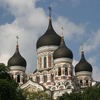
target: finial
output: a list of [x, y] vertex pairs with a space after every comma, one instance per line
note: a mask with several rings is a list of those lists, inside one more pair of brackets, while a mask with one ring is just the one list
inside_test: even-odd
[[50, 6], [48, 7], [49, 11], [49, 20], [51, 20], [51, 12], [52, 10]]
[[20, 37], [16, 36], [17, 42], [16, 41], [17, 44], [17, 48], [18, 46], [18, 40], [19, 38]]
[[61, 37], [64, 37], [63, 33], [64, 29], [65, 28], [61, 27], [62, 31], [62, 33]]
[[63, 30], [65, 29], [62, 27], [61, 27], [62, 31], [61, 38], [61, 44], [63, 44], [64, 40]]
[[81, 53], [84, 53], [83, 42], [81, 45]]

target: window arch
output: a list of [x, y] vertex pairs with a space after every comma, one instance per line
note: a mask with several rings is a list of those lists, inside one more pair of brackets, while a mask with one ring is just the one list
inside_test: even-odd
[[17, 75], [17, 82], [20, 83], [20, 75]]
[[47, 82], [47, 75], [44, 75], [44, 82]]
[[38, 84], [40, 81], [40, 77], [38, 76], [36, 76], [36, 80]]
[[68, 69], [69, 68], [65, 67], [65, 75], [68, 75]]
[[44, 57], [44, 68], [48, 67], [47, 66], [47, 59], [48, 58]]
[[86, 80], [86, 85], [88, 85], [88, 80]]
[[61, 68], [59, 66], [58, 71], [58, 76], [62, 75], [61, 74]]

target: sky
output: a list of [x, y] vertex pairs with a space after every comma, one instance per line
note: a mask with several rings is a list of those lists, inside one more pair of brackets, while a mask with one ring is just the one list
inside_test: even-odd
[[100, 46], [100, 11], [99, 13], [100, 5], [100, 0], [0, 0], [0, 63], [5, 63], [7, 66], [7, 63], [10, 57], [14, 54], [16, 46], [16, 36], [19, 36], [19, 47], [21, 55], [26, 59], [27, 63], [27, 67], [26, 72], [28, 73], [32, 72], [36, 69], [37, 65], [36, 44], [36, 42], [40, 36], [44, 34], [47, 29], [48, 25], [48, 18], [49, 12], [48, 7], [50, 6], [52, 9], [52, 23], [55, 31], [60, 35], [62, 34], [61, 26], [62, 27], [64, 28], [63, 32], [66, 45], [72, 50], [74, 57], [73, 62], [73, 66], [75, 66], [79, 61], [81, 57], [81, 44], [83, 44], [85, 55], [86, 60], [92, 65], [93, 69], [93, 79], [99, 81], [100, 81], [100, 53], [99, 54]]

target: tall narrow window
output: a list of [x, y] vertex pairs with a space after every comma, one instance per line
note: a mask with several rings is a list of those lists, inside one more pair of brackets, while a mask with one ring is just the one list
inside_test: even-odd
[[61, 74], [61, 68], [59, 66], [58, 71], [58, 76], [62, 75]]
[[47, 64], [47, 60], [45, 56], [44, 58], [44, 68], [46, 68]]
[[44, 82], [47, 82], [47, 75], [44, 75]]
[[86, 80], [86, 85], [88, 85], [88, 80]]
[[38, 84], [40, 81], [40, 77], [38, 76], [36, 76], [36, 80]]
[[20, 83], [20, 75], [17, 75], [17, 82]]
[[68, 75], [68, 71], [66, 66], [65, 69], [65, 75]]
[[80, 80], [80, 84], [82, 87], [82, 80]]
[[54, 74], [51, 74], [51, 80], [53, 83], [54, 79]]

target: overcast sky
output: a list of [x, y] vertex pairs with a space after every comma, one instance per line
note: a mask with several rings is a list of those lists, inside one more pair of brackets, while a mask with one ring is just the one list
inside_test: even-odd
[[87, 60], [93, 67], [93, 76], [94, 80], [100, 80], [99, 76], [100, 76], [100, 25], [100, 11], [99, 13], [100, 5], [100, 0], [0, 0], [0, 62], [3, 63], [7, 64], [8, 59], [14, 54], [16, 45], [16, 37], [18, 34], [19, 38], [20, 52], [22, 56], [26, 59], [27, 63], [27, 73], [32, 72], [36, 69], [37, 65], [36, 64], [36, 42], [39, 37], [44, 34], [48, 26], [48, 16], [49, 10], [48, 12], [48, 7], [51, 6], [52, 10], [52, 18], [53, 26], [56, 32], [57, 32], [60, 36], [62, 31], [60, 27], [64, 27], [64, 31], [63, 31], [66, 44], [72, 51], [74, 56], [73, 65], [75, 66], [76, 63], [80, 60], [81, 54], [80, 50], [81, 46], [82, 42], [83, 43], [84, 53], [85, 51], [85, 56]]

